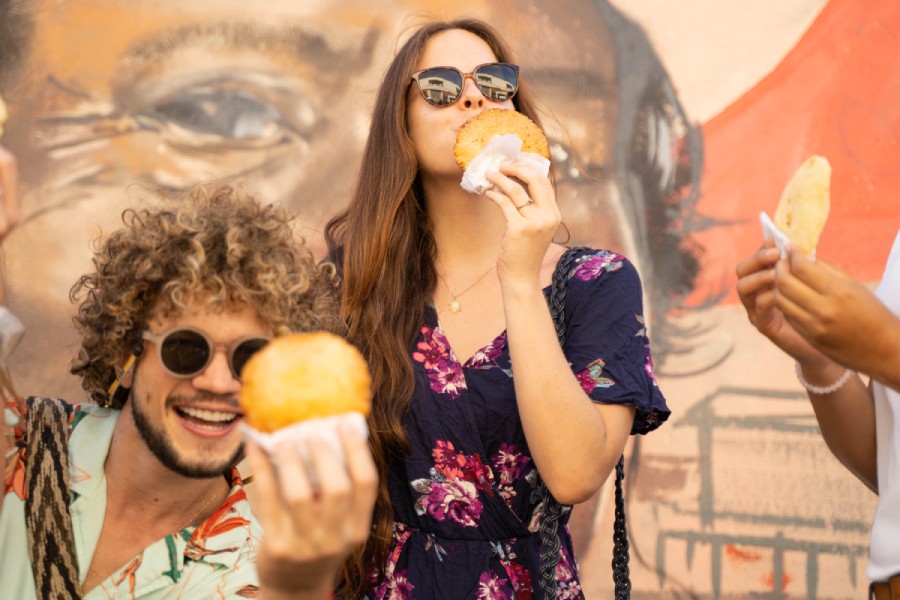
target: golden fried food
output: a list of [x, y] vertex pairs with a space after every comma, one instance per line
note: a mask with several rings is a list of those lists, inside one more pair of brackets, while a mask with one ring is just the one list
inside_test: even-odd
[[240, 402], [247, 423], [258, 431], [271, 432], [291, 424], [308, 419], [357, 412], [368, 415], [371, 408], [371, 378], [366, 361], [358, 350], [339, 336], [324, 332], [293, 334], [277, 338], [249, 359], [241, 374], [242, 382]]
[[521, 151], [538, 154], [548, 159], [550, 158], [548, 141], [542, 130], [528, 117], [514, 110], [500, 109], [490, 109], [482, 112], [466, 122], [459, 130], [454, 148], [454, 158], [464, 171], [471, 162], [491, 139], [496, 134], [516, 134], [523, 142]]
[[793, 245], [806, 254], [810, 254], [814, 251], [826, 222], [830, 208], [830, 189], [831, 167], [827, 159], [814, 154], [806, 160], [795, 173], [785, 188], [774, 216], [774, 224], [790, 238]]
[[1, 95], [0, 98], [0, 137], [2, 137], [4, 131], [3, 126], [7, 119], [8, 115], [6, 106]]

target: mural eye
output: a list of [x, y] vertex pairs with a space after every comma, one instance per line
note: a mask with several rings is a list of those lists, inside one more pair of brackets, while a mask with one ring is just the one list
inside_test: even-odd
[[263, 136], [272, 125], [278, 122], [279, 116], [271, 107], [246, 93], [238, 90], [225, 90], [213, 88], [203, 88], [192, 90], [183, 90], [166, 102], [154, 107], [153, 112], [173, 124], [201, 134], [210, 134], [239, 139], [257, 138]]
[[316, 116], [303, 113], [299, 121], [300, 127], [295, 127], [271, 102], [249, 91], [216, 85], [204, 85], [183, 89], [153, 106], [134, 115], [144, 128], [157, 130], [172, 141], [195, 146], [230, 145], [258, 147], [282, 143], [291, 132], [307, 138]]

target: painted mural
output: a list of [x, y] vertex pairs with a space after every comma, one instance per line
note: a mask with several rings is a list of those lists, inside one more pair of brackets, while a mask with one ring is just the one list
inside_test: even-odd
[[[0, 0], [0, 89], [11, 113], [2, 143], [18, 154], [24, 182], [24, 223], [3, 244], [8, 303], [29, 329], [11, 365], [20, 390], [79, 400], [85, 397], [66, 367], [76, 348], [68, 290], [89, 263], [91, 239], [116, 226], [122, 209], [138, 201], [147, 187], [181, 188], [212, 178], [231, 178], [296, 212], [310, 245], [322, 252], [321, 227], [349, 196], [379, 79], [405, 31], [429, 17], [477, 16], [493, 23], [507, 36], [541, 105], [551, 143], [559, 200], [572, 243], [604, 247], [629, 255], [641, 270], [660, 382], [674, 413], [660, 432], [630, 444], [625, 472], [635, 598], [860, 598], [865, 594], [868, 530], [876, 499], [836, 462], [820, 438], [815, 419], [789, 364], [749, 326], [734, 294], [734, 265], [761, 243], [758, 211], [772, 211], [789, 176], [809, 153], [825, 154], [833, 165], [833, 210], [817, 253], [875, 284], [900, 222], [900, 4], [875, 0], [769, 0], [759, 3], [633, 0], [351, 1], [126, 0]], [[611, 489], [576, 510], [572, 525], [588, 598], [611, 597]]]

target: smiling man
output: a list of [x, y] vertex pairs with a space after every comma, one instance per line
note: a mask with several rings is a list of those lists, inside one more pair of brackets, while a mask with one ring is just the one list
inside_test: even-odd
[[[342, 557], [368, 534], [376, 477], [365, 440], [347, 433], [341, 437], [348, 459], [345, 468], [330, 448], [309, 444], [312, 461], [307, 469], [295, 448], [276, 449], [277, 474], [257, 447], [247, 449], [263, 501], [259, 522], [251, 513], [236, 465], [244, 453], [238, 396], [242, 366], [273, 337], [290, 332], [329, 327], [332, 269], [316, 265], [282, 209], [263, 205], [232, 186], [202, 186], [175, 198], [159, 197], [153, 206], [125, 211], [122, 226], [96, 248], [94, 271], [81, 277], [71, 293], [81, 301], [75, 320], [82, 344], [72, 368], [96, 404], [77, 405], [68, 412], [69, 506], [78, 587], [86, 598], [124, 597], [137, 598], [283, 597], [316, 599], [328, 597], [334, 575]], [[7, 473], [5, 510], [0, 515], [0, 578], [5, 596], [18, 598], [71, 597], [47, 594], [51, 587], [29, 560], [29, 529], [25, 499], [31, 492], [25, 476], [27, 437], [23, 418], [16, 430], [19, 453], [11, 473]], [[46, 548], [49, 562], [62, 554]], [[312, 494], [312, 479], [318, 480], [318, 493]]]

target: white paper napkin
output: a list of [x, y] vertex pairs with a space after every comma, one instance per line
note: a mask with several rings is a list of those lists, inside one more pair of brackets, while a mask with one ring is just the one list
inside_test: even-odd
[[771, 219], [765, 212], [761, 212], [759, 218], [762, 228], [765, 240], [774, 240], [776, 246], [781, 252], [781, 257], [786, 258], [788, 250], [791, 246], [791, 242], [788, 236], [777, 227]]
[[551, 161], [538, 154], [521, 151], [522, 141], [517, 135], [510, 133], [501, 135], [495, 134], [478, 155], [471, 161], [462, 178], [461, 185], [465, 190], [471, 193], [482, 194], [494, 185], [485, 178], [487, 174], [499, 171], [501, 166], [517, 163], [531, 165], [545, 176], [549, 173]]
[[318, 437], [331, 446], [341, 459], [345, 459], [337, 428], [345, 422], [363, 438], [368, 438], [368, 429], [365, 416], [357, 412], [349, 412], [344, 414], [310, 419], [287, 426], [270, 433], [259, 431], [242, 421], [239, 425], [244, 436], [256, 443], [265, 451], [271, 454], [277, 445], [285, 441], [293, 442], [297, 447], [305, 462], [309, 459], [305, 441], [313, 437]]

